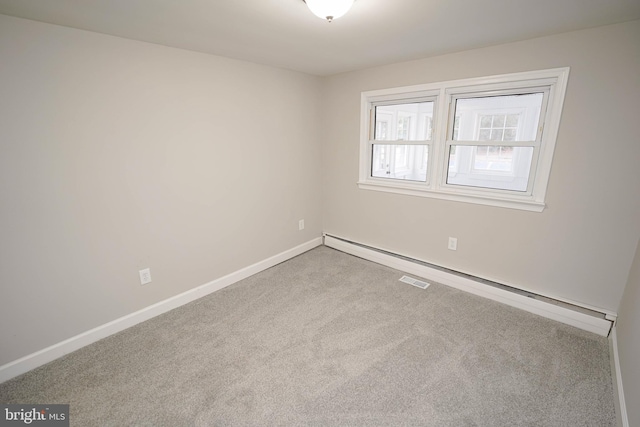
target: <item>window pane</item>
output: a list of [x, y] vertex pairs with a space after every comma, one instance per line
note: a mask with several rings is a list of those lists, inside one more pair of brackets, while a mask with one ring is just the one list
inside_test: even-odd
[[428, 152], [428, 145], [396, 145], [374, 144], [372, 154], [372, 177], [426, 182], [427, 178]]
[[453, 140], [457, 140], [458, 138], [459, 126], [460, 120], [459, 116], [456, 115], [454, 118], [453, 135]]
[[514, 129], [506, 129], [505, 128], [503, 141], [515, 141], [516, 135], [516, 130]]
[[515, 114], [511, 114], [507, 116], [506, 125], [508, 127], [517, 127], [518, 125], [519, 119], [519, 115]]
[[514, 151], [513, 147], [493, 146], [480, 146], [476, 148], [476, 152], [473, 157], [473, 169], [477, 171], [494, 171], [511, 172], [513, 169], [513, 155]]
[[472, 146], [452, 145], [449, 154], [449, 166], [447, 180], [447, 184], [496, 189], [518, 191], [522, 192], [527, 190], [529, 175], [534, 148], [530, 147], [495, 146]]
[[493, 129], [491, 135], [491, 140], [494, 141], [502, 141], [503, 139], [503, 130], [501, 129]]
[[379, 121], [377, 122], [376, 123], [376, 128], [375, 132], [378, 137], [378, 139], [384, 140], [388, 139], [388, 134], [389, 122], [385, 121]]
[[460, 98], [456, 99], [455, 115], [457, 123], [453, 133], [453, 140], [478, 141], [535, 141], [544, 97], [543, 93], [532, 93], [530, 94], [495, 96], [471, 98]]
[[417, 141], [424, 141], [431, 140], [432, 136], [432, 125], [434, 105], [433, 101], [421, 102], [390, 105], [381, 105], [375, 107], [375, 140], [394, 140]]

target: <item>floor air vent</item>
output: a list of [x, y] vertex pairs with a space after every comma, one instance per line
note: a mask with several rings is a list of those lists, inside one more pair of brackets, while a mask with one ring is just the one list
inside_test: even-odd
[[430, 284], [423, 281], [412, 278], [407, 276], [403, 276], [400, 280], [401, 282], [406, 283], [419, 288], [422, 289], [426, 289]]

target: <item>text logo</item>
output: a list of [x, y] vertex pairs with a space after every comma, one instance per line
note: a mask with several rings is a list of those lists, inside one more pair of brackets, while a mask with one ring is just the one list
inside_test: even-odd
[[69, 404], [0, 404], [0, 427], [19, 426], [56, 427], [69, 427]]

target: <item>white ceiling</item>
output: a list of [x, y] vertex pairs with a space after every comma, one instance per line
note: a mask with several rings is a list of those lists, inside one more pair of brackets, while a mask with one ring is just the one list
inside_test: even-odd
[[356, 0], [350, 13], [332, 23], [328, 23], [312, 15], [302, 0], [0, 0], [0, 13], [174, 47], [225, 56], [320, 75], [328, 75], [378, 65], [386, 64], [614, 23], [640, 19], [640, 0]]

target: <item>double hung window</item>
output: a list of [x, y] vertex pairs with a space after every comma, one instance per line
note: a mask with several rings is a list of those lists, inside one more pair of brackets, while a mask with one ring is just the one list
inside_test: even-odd
[[543, 210], [546, 190], [569, 70], [567, 68], [454, 81], [362, 93], [362, 112], [360, 158], [360, 188], [537, 211]]
[[429, 151], [432, 137], [432, 122], [434, 102], [430, 100], [411, 100], [400, 104], [382, 103], [373, 106], [373, 112], [376, 116], [372, 132], [374, 137], [371, 142], [372, 158], [372, 166], [371, 173], [373, 177], [422, 182], [426, 182]]

